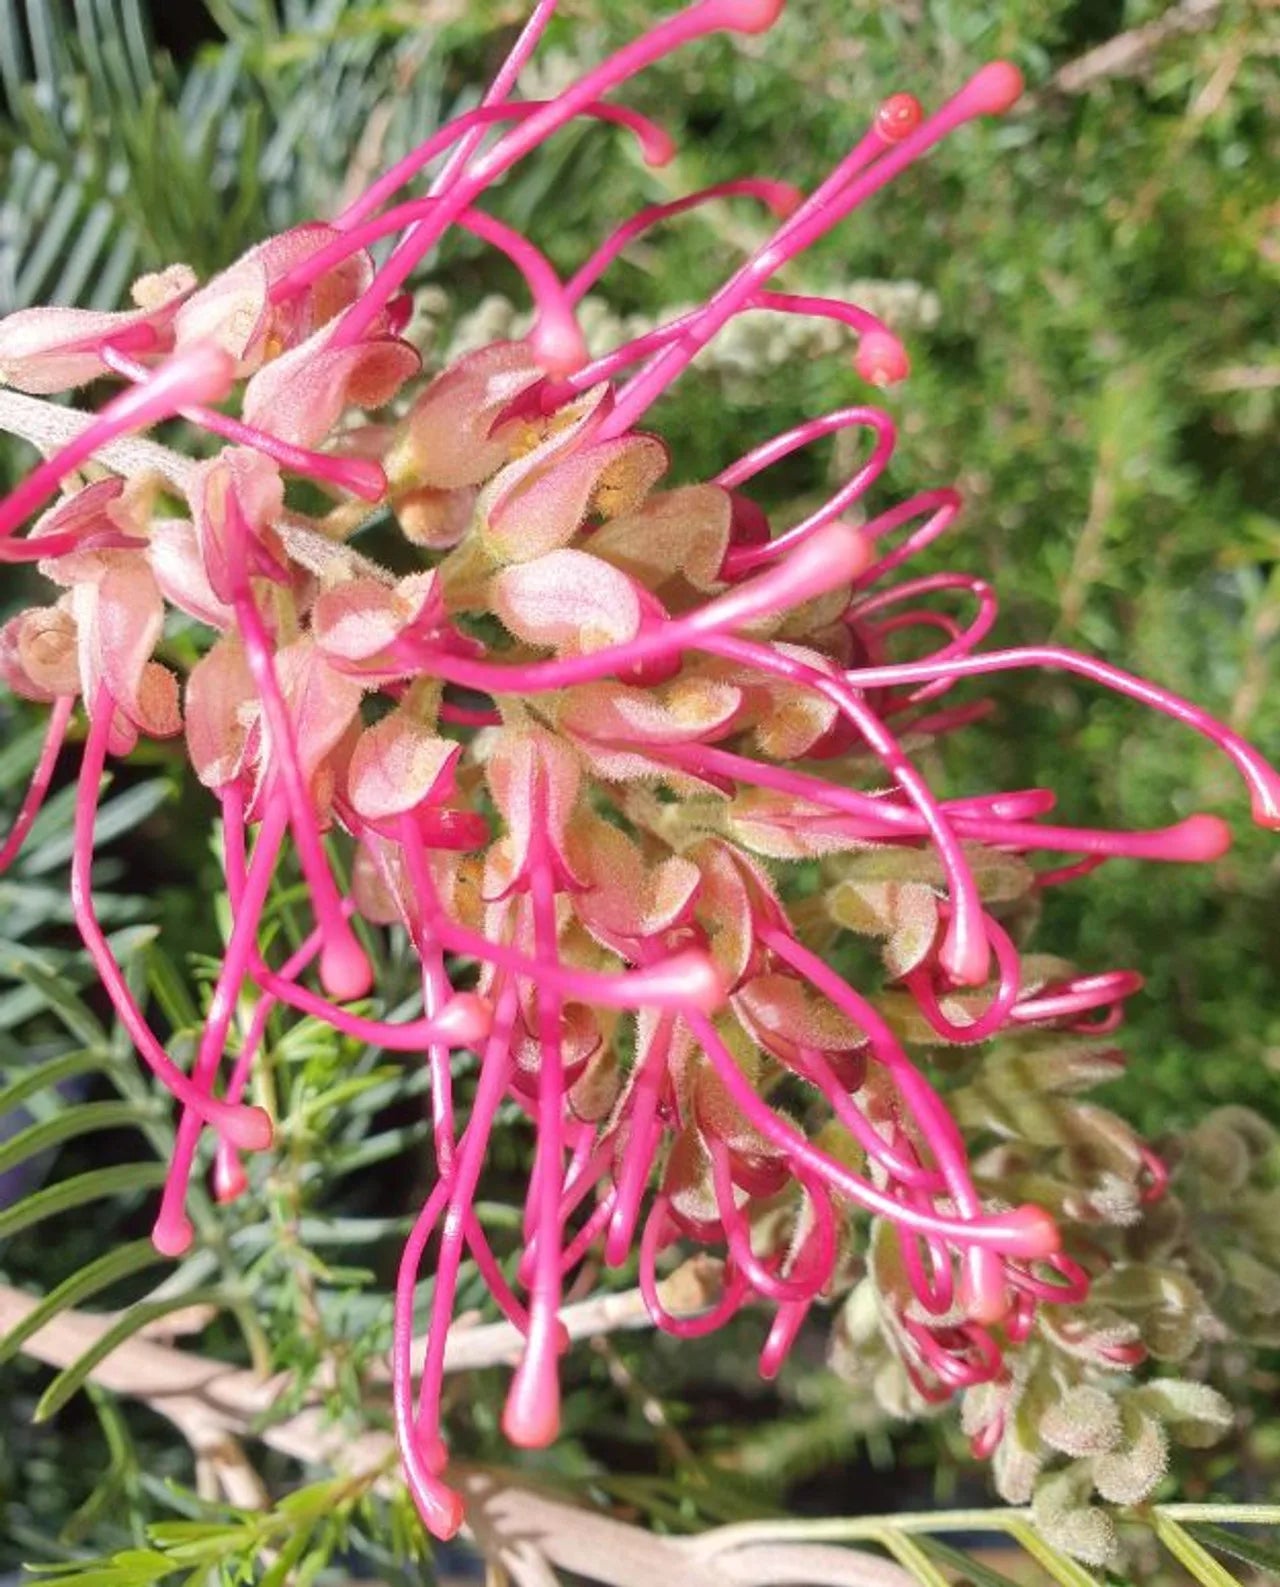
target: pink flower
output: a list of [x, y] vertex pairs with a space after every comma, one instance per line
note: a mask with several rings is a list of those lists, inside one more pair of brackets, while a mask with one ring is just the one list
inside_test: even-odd
[[[865, 1218], [897, 1350], [925, 1400], [1009, 1381], [1004, 1362], [1046, 1300], [1064, 1306], [1088, 1289], [1046, 1210], [990, 1204], [976, 1189], [961, 1130], [900, 1035], [967, 1044], [1026, 1027], [1108, 1030], [1142, 982], [1127, 969], [1085, 976], [1023, 956], [1004, 924], [1010, 904], [1122, 854], [1178, 863], [1214, 858], [1228, 841], [1223, 823], [1203, 813], [1156, 832], [1108, 832], [1046, 823], [1054, 797], [1039, 789], [939, 798], [907, 745], [979, 720], [984, 704], [939, 704], [960, 680], [1030, 666], [1066, 671], [1140, 701], [1212, 740], [1242, 773], [1260, 824], [1280, 827], [1280, 779], [1246, 743], [1193, 706], [1102, 661], [1053, 647], [982, 652], [997, 609], [984, 581], [949, 572], [886, 582], [954, 523], [959, 495], [935, 488], [858, 523], [896, 444], [889, 415], [862, 404], [811, 419], [729, 464], [713, 482], [664, 488], [671, 443], [636, 428], [717, 330], [747, 310], [837, 319], [856, 337], [855, 371], [873, 386], [903, 379], [909, 360], [897, 337], [858, 306], [770, 289], [775, 274], [962, 122], [1008, 109], [1020, 87], [1014, 67], [993, 62], [928, 118], [910, 95], [887, 99], [854, 149], [812, 195], [754, 178], [645, 210], [603, 242], [566, 286], [538, 250], [476, 208], [493, 182], [579, 114], [623, 122], [656, 160], [670, 152], [653, 125], [602, 100], [651, 62], [712, 32], [767, 30], [781, 0], [696, 0], [544, 104], [510, 97], [555, 3], [542, 0], [482, 106], [427, 141], [336, 220], [270, 238], [200, 290], [129, 316], [0, 322], [1, 366], [39, 391], [111, 370], [130, 383], [85, 434], [0, 504], [0, 558], [36, 561], [66, 592], [53, 607], [22, 613], [0, 633], [0, 672], [18, 693], [55, 704], [49, 744], [3, 860], [31, 825], [77, 695], [90, 720], [78, 801], [72, 899], [86, 944], [139, 1052], [183, 1106], [155, 1239], [173, 1253], [192, 1238], [183, 1205], [202, 1128], [215, 1130], [215, 1190], [227, 1200], [248, 1184], [239, 1153], [269, 1146], [269, 1121], [244, 1100], [269, 1011], [281, 1003], [428, 1065], [438, 1179], [405, 1250], [397, 1287], [394, 1356], [396, 1430], [414, 1500], [437, 1536], [460, 1524], [439, 1424], [444, 1345], [465, 1252], [526, 1340], [503, 1421], [514, 1442], [542, 1446], [558, 1431], [559, 1304], [566, 1277], [594, 1246], [612, 1266], [637, 1256], [641, 1287], [656, 1323], [686, 1338], [718, 1326], [749, 1302], [773, 1308], [760, 1369], [776, 1373], [814, 1302], [831, 1297]], [[89, 875], [98, 788], [107, 756], [180, 729], [176, 681], [154, 658], [169, 603], [207, 627], [210, 642], [185, 681], [185, 753], [221, 814], [233, 925], [191, 1073], [175, 1068], [130, 992], [94, 917]], [[727, 192], [764, 201], [778, 227], [707, 302], [589, 364], [572, 307], [636, 234]], [[438, 373], [403, 408], [354, 433], [349, 411], [383, 409], [419, 371], [405, 328], [404, 283], [456, 224], [498, 246], [524, 270], [539, 317], [526, 343], [488, 346]], [[65, 497], [25, 538], [16, 531], [98, 446], [178, 412], [233, 444], [189, 473], [188, 518], [158, 517], [146, 490], [95, 484]], [[527, 1112], [536, 1132], [517, 1285], [508, 1284], [472, 1208], [490, 1137], [504, 1100]], [[867, 432], [869, 459], [801, 524], [776, 532], [747, 487], [780, 457], [845, 428]], [[396, 1023], [348, 1008], [371, 991], [372, 969], [351, 924], [406, 931], [421, 964], [422, 1015]], [[273, 876], [292, 856], [309, 888], [314, 930], [295, 955], [273, 967], [258, 931]], [[665, 1307], [658, 1272], [669, 1251], [710, 1247], [723, 1263], [720, 1298], [692, 1318]], [[349, 497], [388, 505], [423, 559], [396, 577], [341, 540], [361, 516]], [[832, 967], [842, 931], [879, 940], [887, 985], [868, 996]], [[410, 1341], [419, 1266], [436, 1240], [431, 1330], [420, 1363]], [[339, 499], [324, 521], [286, 508], [285, 472], [301, 473]], [[1114, 1148], [1139, 1195], [1160, 1193], [1161, 1165], [1127, 1134]], [[455, 1116], [450, 1053], [475, 1049], [480, 1073], [469, 1118]], [[235, 1066], [223, 1075], [231, 1017], [250, 988], [259, 999]], [[799, 900], [784, 871], [793, 859], [820, 866], [822, 894]], [[425, 198], [386, 206], [438, 154], [448, 158]], [[326, 835], [345, 842], [354, 881], [345, 894], [328, 862]], [[1008, 1405], [993, 1388], [993, 1416], [973, 1436], [993, 1449]], [[935, 648], [909, 664], [893, 660], [901, 632]], [[217, 412], [234, 379], [246, 380], [241, 420]], [[375, 236], [394, 239], [380, 268], [365, 249]]]
[[106, 345], [139, 355], [152, 356], [167, 353], [174, 345], [174, 321], [181, 304], [197, 284], [195, 275], [187, 266], [175, 265], [159, 275], [141, 277], [132, 289], [137, 309], [115, 313], [69, 308], [34, 308], [21, 310], [0, 321], [0, 382], [30, 393], [45, 394], [69, 390], [94, 380], [109, 372], [100, 350]]

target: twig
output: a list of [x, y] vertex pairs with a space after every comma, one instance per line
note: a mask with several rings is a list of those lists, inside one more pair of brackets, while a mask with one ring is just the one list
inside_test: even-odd
[[[0, 389], [0, 430], [23, 439], [48, 456], [84, 433], [96, 420], [96, 416], [7, 389]], [[130, 437], [107, 443], [95, 453], [95, 458], [108, 468], [127, 477], [151, 473], [158, 474], [185, 494], [191, 483], [196, 465], [170, 449], [145, 439]]]
[[1114, 434], [1105, 434], [1100, 445], [1092, 482], [1087, 516], [1075, 543], [1060, 605], [1059, 626], [1071, 633], [1078, 626], [1089, 590], [1104, 568], [1103, 551], [1115, 504], [1115, 480], [1119, 450]]
[[1179, 0], [1161, 15], [1149, 23], [1117, 35], [1061, 67], [1052, 79], [1052, 87], [1066, 94], [1081, 94], [1103, 79], [1134, 75], [1143, 69], [1153, 54], [1172, 38], [1209, 28], [1215, 23], [1223, 9], [1223, 0]]
[[1280, 363], [1253, 365], [1229, 365], [1206, 373], [1198, 383], [1201, 389], [1210, 392], [1265, 391], [1280, 389]]
[[[604, 1294], [561, 1308], [560, 1317], [572, 1341], [653, 1326], [638, 1288], [622, 1292]], [[510, 1322], [500, 1322], [463, 1330], [451, 1330], [446, 1346], [444, 1371], [455, 1372], [514, 1362], [522, 1348], [522, 1336]], [[721, 1265], [713, 1260], [695, 1259], [684, 1264], [659, 1286], [663, 1304], [678, 1314], [693, 1314], [707, 1307], [718, 1297]], [[415, 1342], [415, 1369], [420, 1368], [425, 1351], [425, 1340]]]
[[[0, 387], [0, 431], [27, 441], [47, 457], [81, 435], [96, 421], [96, 416]], [[385, 583], [394, 583], [392, 576], [377, 564], [338, 541], [330, 539], [300, 519], [287, 514], [275, 526], [290, 557], [313, 573], [327, 573], [338, 567], [348, 575], [372, 578]], [[187, 497], [193, 488], [197, 463], [165, 446], [143, 438], [129, 437], [107, 443], [94, 452], [94, 461], [126, 478], [158, 475]]]
[[[468, 1527], [483, 1552], [522, 1587], [545, 1587], [560, 1569], [612, 1587], [649, 1587], [664, 1581], [684, 1587], [742, 1587], [802, 1581], [824, 1587], [915, 1587], [909, 1575], [886, 1561], [851, 1550], [794, 1546], [778, 1549], [769, 1537], [762, 1549], [725, 1537], [733, 1553], [719, 1560], [715, 1530], [696, 1540], [661, 1538], [607, 1516], [573, 1506], [491, 1472], [464, 1468], [450, 1472], [466, 1498]], [[305, 1465], [323, 1465], [389, 1492], [394, 1486], [395, 1445], [389, 1434], [370, 1430], [354, 1436], [315, 1405], [273, 1424], [262, 1421], [292, 1384], [288, 1374], [269, 1380], [175, 1348], [134, 1337], [125, 1342], [95, 1367], [91, 1379], [112, 1392], [136, 1399], [166, 1416], [197, 1449], [224, 1448], [227, 1440], [254, 1438]], [[58, 1315], [23, 1344], [24, 1353], [53, 1367], [69, 1366], [111, 1326], [112, 1316], [67, 1311]], [[39, 1301], [0, 1284], [0, 1335], [14, 1327]], [[572, 1310], [580, 1327], [594, 1302]]]

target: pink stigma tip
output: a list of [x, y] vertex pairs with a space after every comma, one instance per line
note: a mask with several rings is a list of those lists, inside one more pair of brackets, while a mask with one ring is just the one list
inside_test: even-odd
[[221, 1204], [228, 1204], [238, 1199], [248, 1189], [248, 1180], [239, 1158], [226, 1148], [224, 1143], [220, 1143], [213, 1168], [213, 1189], [215, 1200]]
[[320, 979], [328, 995], [341, 1002], [354, 1001], [366, 995], [372, 984], [372, 972], [366, 955], [352, 936], [326, 945], [320, 958]]
[[669, 974], [681, 981], [681, 991], [686, 1001], [703, 1014], [710, 1015], [722, 1008], [727, 1000], [727, 990], [718, 967], [708, 955], [693, 949], [672, 956], [666, 967]]
[[1024, 81], [1021, 71], [1009, 61], [995, 61], [981, 68], [961, 92], [968, 108], [972, 114], [1000, 115], [1008, 111], [1023, 93]]
[[1251, 788], [1251, 813], [1255, 824], [1269, 830], [1280, 830], [1280, 776], [1269, 767], [1264, 767], [1262, 774]]
[[990, 1249], [971, 1248], [964, 1256], [960, 1295], [966, 1314], [972, 1320], [985, 1326], [1002, 1322], [1010, 1311], [1011, 1299], [1004, 1277], [1004, 1265], [999, 1255]]
[[805, 201], [805, 193], [793, 184], [779, 181], [771, 183], [764, 193], [765, 200], [771, 212], [781, 219], [787, 219], [797, 211]]
[[273, 1138], [273, 1126], [269, 1116], [263, 1109], [256, 1107], [235, 1105], [227, 1107], [211, 1117], [210, 1121], [231, 1145], [242, 1150], [254, 1152], [264, 1151], [271, 1146]]
[[429, 1490], [421, 1482], [413, 1484], [413, 1497], [423, 1521], [430, 1533], [440, 1541], [450, 1541], [460, 1530], [464, 1517], [464, 1511], [461, 1496], [441, 1483], [433, 1483]]
[[786, 0], [731, 0], [726, 7], [727, 15], [724, 25], [734, 31], [750, 34], [762, 33], [770, 29], [777, 21], [785, 8]]
[[870, 563], [872, 554], [870, 546], [857, 527], [841, 520], [836, 520], [813, 533], [778, 564], [757, 577], [761, 591], [768, 589], [771, 599], [770, 610], [785, 610], [827, 593], [856, 578]]
[[448, 1452], [443, 1440], [439, 1435], [418, 1434], [414, 1440], [418, 1456], [424, 1468], [435, 1475], [442, 1473], [448, 1464]]
[[651, 168], [660, 168], [666, 166], [675, 158], [678, 148], [675, 139], [663, 129], [655, 127], [646, 129], [642, 138], [641, 150], [644, 163]]
[[174, 1258], [182, 1256], [190, 1249], [194, 1236], [194, 1230], [188, 1218], [179, 1210], [172, 1217], [162, 1212], [152, 1231], [152, 1242], [156, 1250], [164, 1256]]
[[1218, 859], [1230, 849], [1232, 842], [1231, 830], [1225, 821], [1211, 814], [1197, 813], [1169, 830], [1168, 836], [1173, 840], [1169, 852], [1178, 858], [1194, 862], [1205, 862]]
[[957, 912], [939, 950], [939, 960], [943, 968], [956, 984], [962, 986], [981, 986], [987, 981], [990, 970], [990, 944], [984, 933], [979, 930], [973, 933], [963, 932], [956, 927], [962, 916]]
[[174, 359], [169, 366], [181, 382], [184, 403], [201, 405], [216, 404], [226, 399], [235, 383], [236, 373], [235, 361], [222, 349], [211, 344], [198, 344]]
[[1007, 1256], [1028, 1260], [1042, 1260], [1056, 1254], [1061, 1248], [1061, 1238], [1058, 1228], [1049, 1214], [1037, 1206], [1025, 1204], [1008, 1212], [997, 1214], [984, 1220], [987, 1227], [1003, 1230], [1008, 1235], [1001, 1248]]
[[502, 1428], [505, 1436], [516, 1448], [537, 1449], [546, 1448], [554, 1442], [560, 1430], [560, 1411], [558, 1383], [554, 1372], [541, 1369], [541, 1363], [531, 1363], [528, 1354], [521, 1363], [513, 1379], [503, 1413]]
[[353, 494], [369, 502], [379, 501], [386, 495], [388, 485], [385, 473], [379, 464], [371, 459], [355, 458], [335, 460], [340, 466], [335, 468], [333, 479]]
[[540, 319], [528, 336], [528, 343], [538, 364], [547, 374], [555, 378], [567, 378], [585, 366], [589, 359], [589, 353], [579, 327], [571, 318], [551, 320]]
[[859, 375], [869, 383], [878, 387], [893, 385], [905, 379], [910, 371], [910, 362], [904, 347], [897, 337], [870, 330], [862, 337], [854, 357], [854, 366]]
[[921, 124], [924, 114], [920, 101], [913, 95], [904, 92], [893, 94], [883, 102], [876, 113], [875, 122], [876, 132], [885, 143], [892, 144], [902, 141]]
[[492, 1009], [485, 997], [469, 992], [461, 992], [452, 997], [432, 1024], [433, 1031], [443, 1040], [451, 1045], [472, 1046], [484, 1040], [489, 1033], [492, 1023]]

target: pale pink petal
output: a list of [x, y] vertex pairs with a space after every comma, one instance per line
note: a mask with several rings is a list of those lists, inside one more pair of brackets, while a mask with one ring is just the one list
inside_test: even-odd
[[242, 518], [251, 534], [260, 539], [279, 521], [284, 509], [284, 486], [277, 465], [261, 454], [246, 448], [228, 447], [219, 456], [197, 466], [188, 496], [193, 511], [196, 534], [208, 584], [217, 599], [227, 605], [233, 604], [235, 594], [226, 541], [229, 498], [234, 495]]
[[339, 744], [357, 717], [363, 693], [362, 685], [328, 665], [311, 639], [304, 639], [282, 649], [276, 654], [275, 665], [281, 689], [290, 710], [299, 762], [308, 781], [313, 780], [326, 758]]
[[[96, 587], [93, 604], [92, 641], [97, 650], [96, 680], [106, 685], [118, 707], [138, 725], [142, 725], [139, 695], [144, 671], [163, 632], [164, 604], [160, 591], [145, 562], [138, 558], [123, 559], [106, 573]], [[88, 678], [85, 682], [86, 698], [91, 698]]]
[[139, 309], [114, 312], [65, 307], [36, 307], [18, 311], [0, 320], [0, 383], [36, 395], [48, 395], [73, 389], [109, 373], [99, 351], [108, 342], [140, 356], [165, 352], [172, 346], [170, 327], [178, 301], [195, 283], [194, 275], [184, 266], [176, 266], [159, 276], [145, 278], [144, 301]]
[[720, 571], [729, 545], [732, 505], [729, 493], [716, 485], [696, 484], [650, 495], [639, 508], [606, 524], [591, 534], [591, 551], [623, 569], [658, 595], [670, 584], [686, 583], [702, 594], [721, 587]]
[[195, 771], [203, 784], [216, 791], [235, 781], [243, 769], [250, 732], [257, 721], [260, 708], [242, 642], [236, 634], [222, 637], [196, 665], [187, 679], [185, 695], [185, 721], [187, 745]]
[[461, 744], [438, 737], [426, 725], [404, 711], [395, 711], [361, 734], [346, 773], [352, 805], [365, 820], [375, 821], [410, 812], [427, 800], [452, 790], [451, 771], [461, 753]]
[[381, 337], [343, 348], [329, 347], [330, 332], [323, 331], [262, 367], [250, 380], [244, 396], [244, 417], [246, 422], [296, 446], [314, 447], [327, 437], [348, 407], [374, 409], [383, 406], [420, 367], [420, 355], [407, 343], [392, 337]]
[[491, 433], [495, 420], [523, 391], [543, 377], [524, 343], [496, 343], [461, 358], [429, 385], [411, 409], [398, 468], [392, 468], [408, 485], [450, 489], [476, 485], [488, 478], [509, 456], [508, 438]]
[[320, 593], [312, 607], [312, 630], [320, 650], [335, 660], [356, 663], [373, 661], [405, 632], [444, 617], [444, 607], [435, 572], [430, 571], [405, 577], [392, 586], [371, 578], [355, 577]]
[[528, 644], [558, 648], [567, 653], [586, 652], [633, 638], [641, 626], [642, 606], [632, 579], [611, 565], [581, 550], [559, 549], [533, 560], [504, 568], [491, 580], [490, 591], [493, 609], [511, 633]]
[[0, 630], [0, 675], [14, 692], [24, 698], [49, 703], [60, 695], [77, 695], [80, 691], [76, 623], [71, 613], [60, 601], [57, 606], [29, 609], [10, 619]]
[[303, 341], [356, 301], [372, 279], [372, 266], [368, 254], [361, 249], [325, 273], [319, 280], [276, 305], [270, 301], [271, 287], [291, 269], [305, 262], [339, 235], [335, 228], [319, 223], [308, 223], [267, 239], [208, 282], [183, 305], [174, 322], [179, 347], [210, 340], [236, 358], [242, 376]]
[[652, 436], [623, 436], [615, 440], [575, 447], [550, 465], [528, 473], [514, 483], [508, 478], [520, 464], [502, 472], [482, 495], [479, 506], [484, 544], [494, 557], [503, 561], [526, 562], [558, 547], [566, 546], [576, 535], [590, 511], [610, 518], [636, 508], [667, 468], [667, 449]]
[[217, 597], [209, 581], [194, 524], [187, 520], [159, 520], [152, 525], [148, 558], [154, 576], [166, 600], [173, 606], [213, 628], [226, 631], [235, 620], [232, 608]]
[[486, 776], [495, 801], [508, 827], [513, 875], [525, 866], [535, 832], [549, 845], [564, 877], [577, 880], [566, 855], [570, 826], [582, 785], [582, 766], [574, 751], [564, 742], [542, 728], [503, 732], [486, 766]]

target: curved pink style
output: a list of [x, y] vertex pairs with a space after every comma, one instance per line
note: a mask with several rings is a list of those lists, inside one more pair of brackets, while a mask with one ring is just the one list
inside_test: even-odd
[[[1183, 723], [1228, 757], [1248, 785], [1256, 822], [1280, 829], [1280, 773], [1200, 708], [1105, 661], [1053, 646], [984, 651], [999, 616], [996, 590], [968, 572], [900, 572], [954, 527], [962, 499], [951, 485], [886, 498], [897, 425], [863, 394], [753, 446], [706, 483], [685, 483], [678, 444], [636, 429], [716, 332], [747, 311], [831, 320], [854, 337], [853, 376], [875, 388], [906, 378], [911, 357], [895, 331], [858, 304], [778, 287], [773, 278], [966, 120], [1006, 112], [1021, 88], [1016, 68], [992, 62], [931, 116], [906, 92], [887, 96], [833, 172], [807, 197], [774, 177], [739, 177], [646, 205], [582, 251], [576, 272], [480, 205], [498, 180], [579, 117], [624, 126], [652, 166], [675, 152], [666, 132], [608, 98], [650, 65], [712, 34], [767, 31], [782, 0], [694, 0], [544, 102], [514, 97], [557, 1], [538, 0], [480, 105], [421, 142], [326, 226], [303, 226], [266, 241], [165, 319], [42, 311], [0, 325], [35, 390], [111, 371], [131, 384], [0, 504], [0, 564], [36, 563], [56, 592], [0, 627], [0, 679], [51, 713], [31, 784], [0, 850], [0, 871], [18, 856], [85, 712], [70, 873], [73, 917], [120, 1024], [181, 1112], [152, 1238], [175, 1257], [195, 1238], [187, 1202], [207, 1126], [218, 1200], [255, 1194], [242, 1154], [271, 1146], [272, 1122], [246, 1096], [274, 1096], [269, 1020], [303, 1016], [424, 1072], [435, 1174], [396, 1274], [391, 1368], [395, 1437], [422, 1522], [440, 1538], [462, 1525], [441, 1418], [448, 1334], [468, 1262], [520, 1339], [501, 1423], [513, 1444], [539, 1449], [559, 1433], [562, 1301], [584, 1262], [631, 1263], [654, 1324], [692, 1340], [754, 1306], [769, 1310], [759, 1370], [776, 1375], [818, 1301], [838, 1300], [851, 1248], [870, 1240], [880, 1334], [924, 1402], [1014, 1381], [1019, 1352], [1087, 1295], [1097, 1257], [1039, 1206], [1007, 1206], [988, 1150], [972, 1161], [936, 1047], [1106, 1035], [1143, 986], [1138, 969], [1068, 968], [1023, 957], [1023, 929], [1040, 891], [1120, 857], [1183, 864], [1216, 860], [1231, 841], [1225, 821], [1202, 811], [1150, 831], [1103, 831], [1056, 821], [1052, 788], [938, 793], [921, 742], [983, 722], [993, 702], [965, 698], [965, 682], [1034, 666], [1084, 678]], [[144, 736], [176, 742], [215, 803], [231, 922], [189, 1073], [172, 1061], [102, 931], [92, 896], [95, 826], [106, 767]], [[669, 220], [736, 196], [772, 211], [773, 233], [703, 302], [590, 359], [576, 307], [632, 242]], [[528, 337], [472, 350], [418, 385], [409, 279], [454, 227], [499, 248], [520, 273], [536, 314]], [[774, 524], [756, 499], [772, 466], [841, 433], [858, 444], [850, 475], [797, 523]], [[504, 1107], [533, 1138], [515, 1251], [487, 1232], [477, 1200]], [[136, 469], [122, 438], [177, 416], [227, 446], [218, 458], [132, 482], [74, 479], [83, 467]], [[1169, 1176], [1157, 1155], [1110, 1119], [1130, 1207], [1161, 1196]], [[884, 971], [865, 989], [834, 969], [855, 926], [880, 952]], [[272, 892], [301, 880], [303, 924], [296, 951], [279, 953]], [[410, 964], [418, 1006], [396, 1007], [404, 986], [378, 983], [383, 929]], [[1010, 1419], [1000, 1407], [975, 1419], [974, 1449], [995, 1455]], [[712, 1253], [681, 1303], [666, 1276], [691, 1249]], [[344, 497], [308, 516], [286, 473]], [[412, 1337], [422, 1274], [433, 1279], [425, 1340]], [[1142, 1348], [1121, 1342], [1100, 1357], [1126, 1371]], [[370, 558], [401, 528], [394, 570]], [[430, 168], [425, 197], [402, 191]]]

